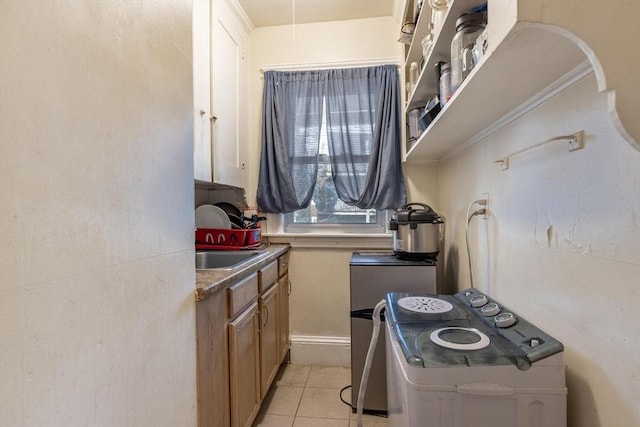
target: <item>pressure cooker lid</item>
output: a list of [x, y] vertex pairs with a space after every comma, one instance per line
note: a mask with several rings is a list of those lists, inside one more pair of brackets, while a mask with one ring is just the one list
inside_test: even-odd
[[394, 216], [399, 224], [404, 223], [416, 222], [421, 223], [441, 223], [443, 222], [440, 216], [428, 205], [421, 203], [409, 203], [397, 210]]

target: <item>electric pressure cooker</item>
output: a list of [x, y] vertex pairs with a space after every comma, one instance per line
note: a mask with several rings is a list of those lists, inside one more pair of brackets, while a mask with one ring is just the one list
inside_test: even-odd
[[411, 260], [430, 259], [435, 260], [439, 252], [439, 246], [441, 238], [444, 221], [432, 208], [425, 204], [421, 203], [410, 203], [403, 206], [395, 212], [390, 220], [389, 227], [393, 235], [393, 253], [397, 258]]

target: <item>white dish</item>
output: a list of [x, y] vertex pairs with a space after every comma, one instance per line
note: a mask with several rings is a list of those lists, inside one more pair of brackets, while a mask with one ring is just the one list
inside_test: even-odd
[[200, 229], [204, 228], [213, 229], [231, 229], [231, 223], [226, 213], [220, 208], [216, 206], [207, 204], [198, 207], [195, 211], [195, 216], [196, 228]]

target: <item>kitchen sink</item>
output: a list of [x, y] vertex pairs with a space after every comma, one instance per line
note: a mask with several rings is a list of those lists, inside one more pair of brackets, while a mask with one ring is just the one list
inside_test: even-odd
[[255, 250], [257, 251], [197, 251], [195, 259], [196, 269], [234, 269], [239, 267], [243, 264], [251, 261], [261, 254], [265, 253], [265, 251]]

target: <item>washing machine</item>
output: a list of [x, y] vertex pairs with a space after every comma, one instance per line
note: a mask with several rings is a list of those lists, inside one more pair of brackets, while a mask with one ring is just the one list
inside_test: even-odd
[[389, 427], [566, 427], [566, 398], [565, 369], [562, 344], [551, 336], [481, 292], [474, 288], [452, 295], [419, 295], [403, 293], [390, 293], [386, 295], [386, 347]]

